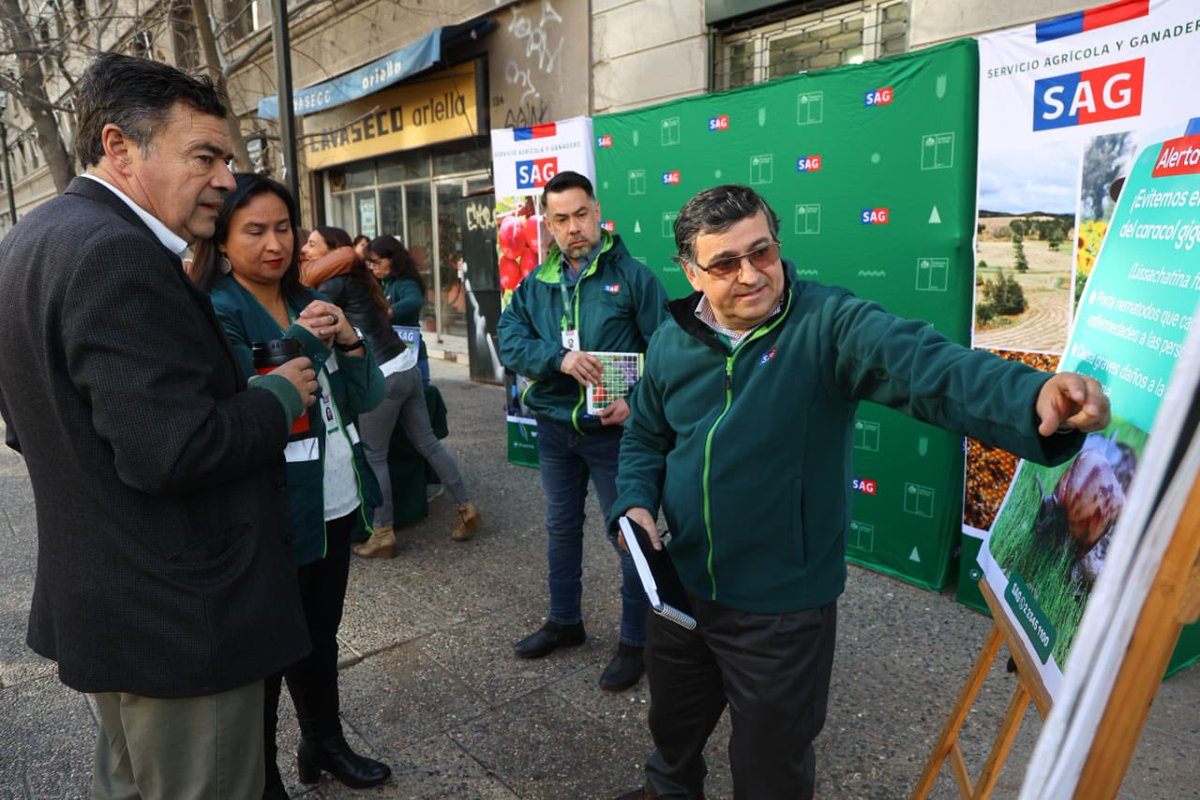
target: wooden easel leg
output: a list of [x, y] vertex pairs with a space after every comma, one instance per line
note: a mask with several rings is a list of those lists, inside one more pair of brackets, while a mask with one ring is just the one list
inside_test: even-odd
[[991, 750], [979, 778], [972, 796], [973, 800], [985, 800], [991, 795], [1029, 704], [1032, 696], [1018, 675], [1018, 683], [1001, 726], [998, 731]]
[[[912, 795], [913, 800], [924, 800], [929, 794], [945, 759], [953, 753], [955, 757], [953, 761], [954, 771], [962, 796], [970, 796], [970, 780], [966, 773], [966, 766], [957, 745], [958, 735], [992, 665], [1003, 641], [1000, 627], [994, 623], [964, 686], [931, 754], [920, 779]], [[965, 785], [962, 780], [965, 775]]]

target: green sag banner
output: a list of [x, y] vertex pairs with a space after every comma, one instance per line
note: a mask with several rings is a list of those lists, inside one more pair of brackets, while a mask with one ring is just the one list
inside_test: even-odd
[[[1086, 287], [1060, 369], [1091, 375], [1104, 385], [1113, 409], [1112, 425], [1103, 432], [1089, 434], [1082, 452], [1069, 463], [1052, 469], [1022, 462], [979, 559], [981, 569], [1039, 661], [1045, 686], [1053, 697], [1062, 683], [1062, 671], [1094, 582], [1103, 568], [1109, 542], [1195, 312], [1200, 286], [1200, 133], [1150, 145], [1142, 149], [1124, 185], [1096, 265]], [[1176, 648], [1195, 650], [1194, 636]]]
[[[723, 183], [748, 184], [764, 196], [780, 216], [784, 258], [793, 261], [801, 278], [846, 287], [899, 315], [927, 319], [952, 340], [969, 343], [975, 189], [977, 53], [974, 41], [963, 41], [861, 66], [845, 67], [594, 119], [599, 200], [606, 228], [620, 234], [633, 255], [655, 270], [674, 297], [690, 291], [674, 256], [673, 224], [682, 204], [698, 191]], [[961, 438], [872, 404], [862, 404], [855, 425], [855, 499], [849, 534], [849, 559], [928, 588], [941, 589], [949, 580], [961, 513], [963, 461]]]

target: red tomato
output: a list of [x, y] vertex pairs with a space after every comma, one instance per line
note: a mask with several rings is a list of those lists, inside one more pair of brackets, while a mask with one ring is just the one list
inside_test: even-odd
[[501, 256], [499, 260], [499, 273], [501, 286], [503, 290], [514, 290], [523, 276], [522, 271], [516, 260], [508, 256]]
[[510, 215], [502, 219], [499, 231], [499, 240], [502, 248], [506, 247], [513, 251], [518, 251], [525, 246], [526, 240], [524, 221], [520, 216]]
[[524, 232], [526, 245], [533, 249], [537, 249], [539, 238], [539, 231], [541, 228], [541, 222], [539, 217], [530, 217], [524, 220]]

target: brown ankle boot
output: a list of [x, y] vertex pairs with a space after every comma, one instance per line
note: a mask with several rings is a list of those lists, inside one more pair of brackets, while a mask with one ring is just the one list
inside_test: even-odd
[[378, 526], [374, 530], [370, 538], [365, 542], [354, 545], [352, 549], [356, 555], [366, 558], [392, 558], [395, 554], [396, 537], [392, 526]]
[[468, 502], [458, 508], [459, 521], [457, 527], [452, 531], [451, 536], [455, 541], [465, 541], [473, 537], [482, 527], [482, 519], [473, 502]]

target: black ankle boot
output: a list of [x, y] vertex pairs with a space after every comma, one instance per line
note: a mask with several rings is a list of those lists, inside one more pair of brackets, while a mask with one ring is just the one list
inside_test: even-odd
[[297, 752], [297, 764], [299, 780], [306, 785], [318, 782], [321, 771], [328, 772], [343, 784], [352, 788], [364, 788], [381, 784], [391, 776], [391, 769], [383, 763], [354, 753], [341, 734], [318, 741], [302, 739]]

